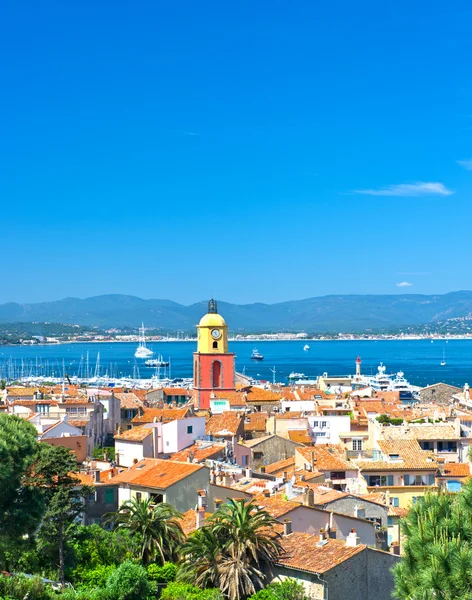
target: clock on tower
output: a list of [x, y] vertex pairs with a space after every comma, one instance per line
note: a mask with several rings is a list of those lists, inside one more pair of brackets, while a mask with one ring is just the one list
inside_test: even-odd
[[198, 326], [198, 337], [197, 350], [194, 354], [194, 389], [196, 393], [197, 407], [203, 409], [210, 409], [210, 396], [212, 391], [235, 391], [235, 374], [234, 353], [228, 352], [228, 327], [223, 317], [218, 314], [216, 301], [212, 299], [208, 304], [208, 313], [202, 317]]

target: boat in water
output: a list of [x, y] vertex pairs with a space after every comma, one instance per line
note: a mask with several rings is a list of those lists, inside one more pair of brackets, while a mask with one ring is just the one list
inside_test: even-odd
[[305, 374], [303, 373], [291, 372], [288, 377], [289, 380], [303, 379], [305, 378]]
[[164, 360], [162, 355], [158, 355], [158, 357], [153, 359], [149, 359], [145, 361], [145, 365], [149, 367], [168, 367], [170, 363], [170, 361], [166, 361]]
[[397, 372], [395, 375], [390, 375], [386, 373], [386, 366], [382, 363], [378, 366], [377, 373], [373, 376], [363, 378], [363, 383], [368, 386], [372, 387], [377, 392], [388, 392], [392, 391], [399, 392], [400, 400], [403, 402], [411, 402], [416, 399], [418, 389], [413, 386], [406, 380], [402, 371]]
[[146, 347], [145, 336], [145, 332], [144, 325], [142, 322], [142, 326], [140, 329], [139, 343], [138, 347], [135, 352], [134, 356], [137, 358], [148, 358], [153, 356], [154, 352]]
[[303, 349], [304, 351], [308, 351], [310, 348], [311, 347], [307, 344], [306, 343]]
[[443, 356], [442, 360], [440, 364], [440, 366], [446, 366], [447, 362], [446, 364], [445, 354], [445, 350], [443, 348]]
[[253, 351], [250, 358], [252, 360], [258, 361], [262, 361], [264, 358], [264, 357], [257, 349], [253, 349]]

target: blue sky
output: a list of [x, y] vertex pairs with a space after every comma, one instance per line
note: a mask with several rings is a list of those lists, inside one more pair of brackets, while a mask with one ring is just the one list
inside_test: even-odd
[[1, 91], [0, 166], [1, 229], [3, 253], [0, 301], [30, 302], [107, 293], [123, 293], [190, 303], [212, 295], [232, 302], [270, 302], [336, 293], [437, 293], [472, 288], [470, 229], [472, 186], [472, 79], [470, 75], [472, 5], [468, 0], [447, 2], [307, 1], [292, 3], [271, 0], [227, 2], [128, 2], [105, 0], [26, 2], [3, 3], [0, 12]]

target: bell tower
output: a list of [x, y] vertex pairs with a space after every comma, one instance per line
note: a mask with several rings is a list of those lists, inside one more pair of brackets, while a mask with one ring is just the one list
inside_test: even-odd
[[197, 327], [197, 350], [194, 354], [194, 386], [197, 408], [210, 409], [210, 396], [212, 391], [235, 391], [235, 354], [228, 351], [228, 327], [223, 317], [218, 313], [216, 300], [211, 299], [208, 304], [208, 312], [200, 321]]

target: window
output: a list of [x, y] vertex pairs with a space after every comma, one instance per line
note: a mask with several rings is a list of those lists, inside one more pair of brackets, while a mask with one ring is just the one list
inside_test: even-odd
[[394, 480], [393, 475], [372, 475], [367, 478], [368, 486], [394, 486]]
[[50, 405], [46, 404], [37, 404], [36, 407], [35, 412], [37, 412], [43, 414], [48, 414]]
[[393, 518], [390, 516], [388, 516], [387, 519], [387, 524], [388, 526], [392, 526], [393, 524]]
[[187, 426], [187, 434], [192, 434], [193, 432], [193, 426]]
[[435, 481], [435, 477], [434, 474], [414, 475], [409, 474], [405, 474], [404, 481], [405, 485], [410, 486], [421, 486], [434, 485]]
[[322, 421], [321, 424], [321, 428], [325, 428], [327, 427], [327, 423], [326, 421]]
[[362, 451], [362, 439], [353, 439], [352, 442], [352, 450], [355, 451]]
[[314, 421], [313, 423], [313, 427], [317, 427], [319, 426], [319, 422], [318, 421]]
[[105, 490], [105, 504], [112, 504], [114, 501], [114, 492], [113, 488], [110, 488]]
[[213, 369], [212, 380], [213, 388], [216, 388], [221, 387], [221, 363], [218, 361], [214, 361], [213, 364]]
[[346, 478], [345, 473], [346, 472], [331, 472], [330, 476], [331, 480], [341, 480]]
[[91, 503], [96, 502], [96, 492], [92, 492], [88, 497], [88, 501]]
[[247, 466], [247, 455], [242, 455], [242, 467]]
[[399, 507], [399, 498], [397, 497], [390, 497], [390, 505], [394, 507]]
[[142, 493], [140, 492], [136, 492], [136, 499], [139, 503], [142, 499]]
[[218, 343], [219, 342], [215, 341], [213, 343], [213, 349], [218, 349]]
[[263, 452], [254, 452], [254, 458], [255, 460], [259, 460], [263, 458]]
[[324, 432], [315, 432], [315, 437], [325, 437], [326, 435], [326, 433]]
[[134, 410], [126, 410], [126, 419], [132, 419], [134, 416]]
[[422, 445], [424, 450], [428, 450], [432, 449], [430, 447], [430, 443], [427, 441], [423, 442]]

